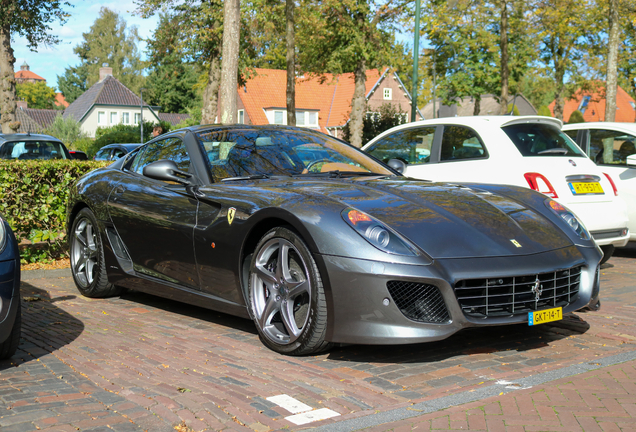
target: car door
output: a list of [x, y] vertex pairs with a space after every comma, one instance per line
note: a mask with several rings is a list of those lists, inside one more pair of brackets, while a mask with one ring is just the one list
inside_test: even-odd
[[146, 145], [125, 164], [121, 178], [112, 190], [108, 199], [108, 208], [112, 221], [132, 260], [134, 270], [137, 274], [199, 290], [199, 283], [193, 246], [193, 230], [196, 223], [198, 201], [185, 186], [148, 178], [143, 175], [143, 168], [153, 162], [166, 159], [175, 161], [182, 172], [191, 170], [191, 157], [181, 137], [173, 136]]
[[[623, 198], [627, 204], [630, 221], [635, 221], [636, 221], [636, 167], [628, 166], [626, 159], [629, 155], [636, 154], [636, 136], [632, 134], [620, 131], [607, 129], [589, 129], [585, 145], [583, 146], [586, 150], [590, 158], [596, 162], [604, 173], [608, 174], [613, 180], [618, 191], [619, 196]], [[633, 228], [633, 222], [629, 226]]]

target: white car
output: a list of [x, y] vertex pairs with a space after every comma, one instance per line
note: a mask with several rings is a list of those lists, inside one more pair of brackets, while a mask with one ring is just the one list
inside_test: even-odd
[[400, 125], [384, 132], [364, 146], [363, 150], [386, 162], [393, 160], [391, 165], [403, 168], [404, 175], [415, 178], [438, 181], [510, 184], [537, 190], [567, 206], [579, 216], [605, 254], [603, 262], [609, 259], [615, 248], [624, 246], [629, 242], [628, 216], [624, 200], [620, 198], [611, 177], [594, 164], [578, 146], [561, 130], [562, 122], [554, 118], [538, 116], [476, 116], [433, 119]]
[[636, 242], [636, 124], [631, 123], [601, 122], [593, 122], [589, 123], [580, 123], [563, 126], [563, 131], [570, 136], [605, 173], [609, 174], [614, 181], [620, 196], [626, 201], [629, 219], [630, 241]]

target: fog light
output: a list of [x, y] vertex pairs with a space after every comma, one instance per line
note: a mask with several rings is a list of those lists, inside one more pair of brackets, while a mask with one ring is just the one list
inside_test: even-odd
[[384, 298], [382, 303], [383, 303], [384, 306], [389, 306], [390, 302], [391, 301], [387, 298]]

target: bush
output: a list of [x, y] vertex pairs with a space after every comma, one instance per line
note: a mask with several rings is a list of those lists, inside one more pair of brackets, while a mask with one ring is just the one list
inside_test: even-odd
[[[111, 127], [98, 127], [96, 133], [96, 139], [90, 148], [89, 157], [91, 157], [102, 147], [109, 144], [118, 143], [139, 143], [141, 136], [140, 125], [129, 125], [119, 124]], [[153, 138], [152, 134], [153, 128], [158, 125], [155, 123], [143, 121], [143, 142], [149, 141]], [[164, 133], [170, 131], [172, 127], [170, 123], [162, 121], [158, 124], [162, 127]]]
[[539, 107], [538, 111], [538, 115], [543, 116], [552, 117], [552, 114], [548, 106], [542, 105], [544, 106]]
[[[392, 104], [386, 103], [379, 107], [378, 112], [367, 112], [363, 122], [363, 131], [362, 144], [363, 146], [376, 136], [388, 129], [401, 124], [406, 123], [406, 112], [402, 111], [400, 106], [397, 110]], [[350, 121], [343, 127], [343, 139], [346, 141], [350, 141]]]
[[46, 161], [0, 161], [0, 212], [12, 228], [19, 242], [27, 238], [40, 247], [24, 249], [21, 253], [23, 261], [30, 262], [53, 259], [66, 255], [68, 250], [65, 239], [66, 206], [71, 185], [85, 173], [108, 164], [103, 162], [70, 160], [48, 160]]
[[84, 139], [87, 137], [86, 133], [81, 130], [81, 124], [71, 117], [64, 119], [61, 114], [56, 116], [54, 122], [43, 132], [59, 139], [69, 148], [75, 148], [74, 144], [79, 140]]
[[569, 124], [578, 123], [583, 123], [585, 122], [582, 111], [576, 110], [570, 115], [570, 117], [568, 121]]

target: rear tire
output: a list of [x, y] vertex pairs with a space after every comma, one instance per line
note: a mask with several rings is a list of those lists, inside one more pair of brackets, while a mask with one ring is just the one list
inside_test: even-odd
[[605, 263], [610, 259], [613, 254], [615, 249], [615, 245], [606, 245], [604, 246], [600, 246], [601, 250], [603, 251], [604, 255], [600, 262], [600, 264], [604, 264]]
[[306, 355], [326, 350], [331, 344], [325, 341], [327, 326], [327, 307], [320, 273], [308, 248], [298, 235], [286, 228], [278, 227], [265, 234], [259, 242], [253, 255], [250, 267], [248, 305], [252, 317], [256, 325], [260, 338], [264, 345], [279, 353], [289, 355]]
[[84, 208], [77, 215], [73, 223], [70, 235], [70, 252], [71, 270], [76, 286], [82, 295], [93, 298], [101, 298], [119, 295], [121, 288], [109, 283], [107, 276], [102, 242], [96, 218], [90, 209]]
[[19, 295], [11, 301], [18, 301], [16, 317], [14, 322], [13, 327], [9, 336], [3, 343], [0, 343], [0, 360], [7, 359], [14, 355], [16, 351], [19, 344], [21, 332], [21, 300]]

